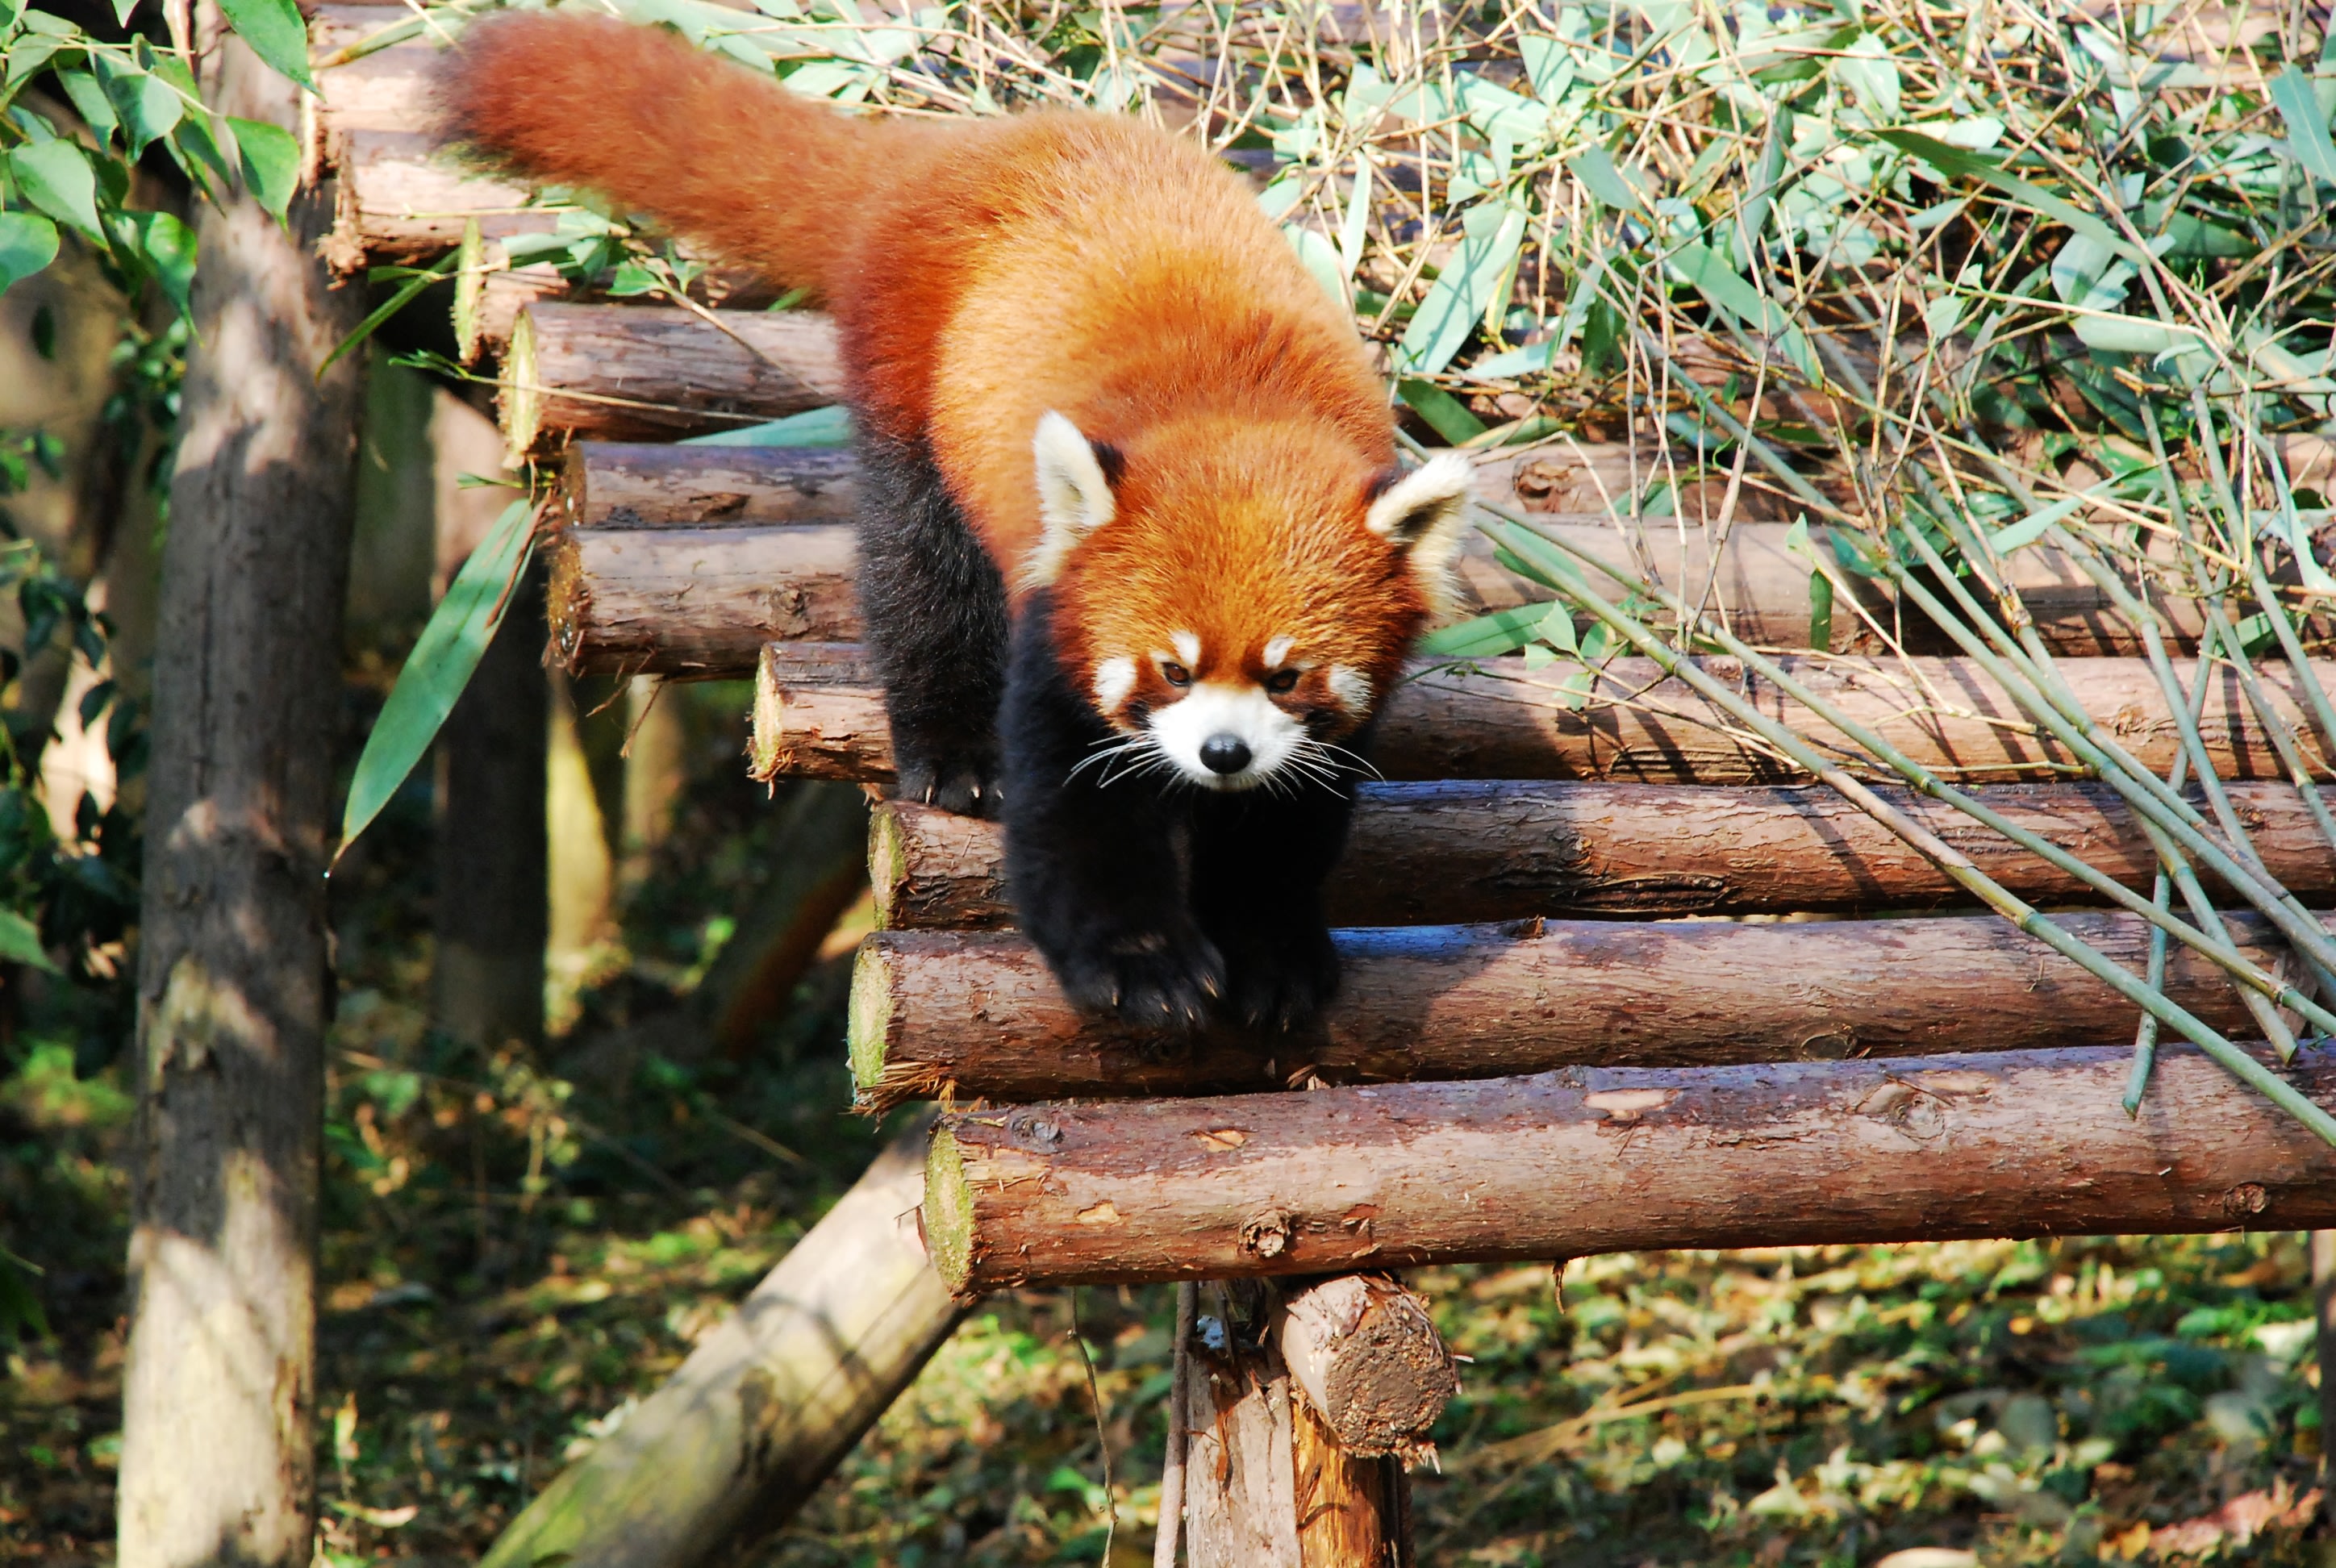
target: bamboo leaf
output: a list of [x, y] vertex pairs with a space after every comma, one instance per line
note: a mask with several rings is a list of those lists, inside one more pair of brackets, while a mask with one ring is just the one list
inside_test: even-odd
[[2290, 148], [2298, 164], [2321, 182], [2336, 183], [2336, 143], [2331, 143], [2328, 119], [2315, 96], [2310, 78], [2291, 63], [2271, 83], [2271, 96], [2287, 126]]
[[1448, 365], [1489, 308], [1494, 293], [1517, 253], [1526, 228], [1525, 213], [1504, 203], [1487, 201], [1472, 208], [1462, 217], [1463, 239], [1458, 252], [1431, 287], [1400, 342], [1397, 358], [1404, 368], [1419, 375], [1432, 375]]
[[676, 444], [774, 447], [778, 448], [836, 446], [849, 444], [852, 432], [848, 412], [842, 405], [830, 405], [757, 424], [687, 438]]
[[2074, 513], [2087, 498], [2077, 494], [2040, 509], [1990, 534], [1989, 542], [1998, 554], [2007, 554], [2039, 541], [2055, 525]]
[[[1566, 616], [1564, 606], [1541, 602], [1499, 610], [1430, 632], [1419, 641], [1421, 651], [1433, 657], [1477, 658], [1501, 657], [1544, 639], [1543, 624], [1554, 615]], [[1572, 643], [1571, 618], [1565, 629], [1568, 647]]]
[[314, 84], [308, 63], [308, 41], [307, 25], [293, 0], [220, 0], [219, 8], [232, 27], [262, 61], [288, 78], [313, 90]]
[[1996, 161], [1912, 130], [1893, 129], [1873, 131], [1874, 138], [1930, 164], [1945, 174], [1977, 179], [2031, 210], [2052, 219], [2138, 265], [2142, 258], [2137, 252], [2099, 218], [2020, 177], [2008, 173]]
[[532, 552], [534, 513], [529, 501], [511, 502], [461, 569], [405, 662], [359, 757], [345, 810], [342, 842], [335, 861], [381, 812], [426, 752], [470, 679], [499, 626], [511, 591]]
[[375, 309], [346, 336], [331, 350], [318, 366], [316, 374], [319, 379], [344, 355], [365, 342], [384, 323], [429, 286], [445, 280], [460, 258], [459, 251], [444, 258], [409, 278], [384, 304]]
[[1397, 391], [1402, 400], [1450, 443], [1458, 445], [1484, 434], [1487, 427], [1457, 398], [1428, 381], [1408, 378], [1399, 382]]

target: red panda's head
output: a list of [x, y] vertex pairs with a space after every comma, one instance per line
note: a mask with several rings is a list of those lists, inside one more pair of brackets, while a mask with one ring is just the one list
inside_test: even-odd
[[1443, 610], [1471, 472], [1465, 459], [1447, 454], [1408, 474], [1387, 467], [1322, 423], [1216, 417], [1174, 421], [1108, 446], [1090, 441], [1063, 414], [1046, 414], [1033, 442], [1044, 531], [1024, 580], [1051, 588], [1057, 649], [1071, 679], [1128, 744], [1131, 757], [1207, 788], [1287, 787], [1335, 772], [1335, 747], [1364, 725], [1395, 684], [1413, 638]]

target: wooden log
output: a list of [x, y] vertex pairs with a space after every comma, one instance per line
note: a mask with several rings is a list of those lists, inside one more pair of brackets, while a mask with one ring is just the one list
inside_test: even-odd
[[783, 529], [578, 529], [559, 534], [550, 545], [550, 627], [552, 653], [571, 673], [649, 673], [684, 678], [734, 677], [742, 673], [739, 660], [769, 638], [831, 641], [856, 634], [860, 624], [852, 583], [853, 532], [848, 523]]
[[[1395, 1337], [1368, 1340], [1377, 1351], [1411, 1351], [1420, 1367], [1414, 1396], [1428, 1394], [1438, 1412], [1454, 1387], [1451, 1359], [1417, 1298], [1389, 1280], [1348, 1276], [1315, 1284], [1283, 1302], [1271, 1289], [1247, 1282], [1202, 1288], [1208, 1304], [1200, 1332], [1184, 1348], [1186, 1370], [1171, 1398], [1182, 1400], [1186, 1441], [1181, 1493], [1185, 1560], [1193, 1568], [1379, 1568], [1411, 1562], [1405, 1476], [1393, 1446], [1368, 1452], [1343, 1445], [1286, 1358], [1291, 1310], [1323, 1333], [1318, 1344], [1299, 1329], [1299, 1348], [1358, 1354], [1367, 1341], [1338, 1336], [1349, 1294], [1358, 1290], [1375, 1309], [1369, 1320], [1403, 1325]], [[1366, 1445], [1387, 1437], [1385, 1430], [1358, 1423]], [[1329, 1298], [1329, 1310], [1309, 1313], [1307, 1303], [1319, 1294]]]
[[553, 229], [557, 213], [530, 205], [530, 189], [462, 170], [436, 155], [433, 138], [417, 131], [355, 128], [334, 133], [327, 156], [336, 178], [335, 225], [320, 248], [336, 270], [350, 275], [372, 265], [423, 265], [458, 247], [468, 224], [475, 219], [484, 239], [497, 240]]
[[917, 1203], [923, 1124], [906, 1130], [742, 1303], [736, 1314], [704, 1336], [678, 1370], [614, 1432], [553, 1479], [487, 1551], [480, 1568], [521, 1568], [555, 1557], [574, 1568], [677, 1568], [743, 1555], [784, 1524], [910, 1381], [962, 1315], [900, 1221]]
[[1340, 1275], [1294, 1291], [1283, 1300], [1273, 1322], [1273, 1340], [1294, 1380], [1338, 1448], [1357, 1458], [1404, 1455], [1421, 1446], [1459, 1386], [1457, 1368], [1423, 1299], [1393, 1279], [1380, 1274]]
[[856, 458], [849, 447], [772, 448], [579, 442], [569, 450], [554, 495], [557, 525], [569, 529], [754, 529], [813, 523], [851, 523], [857, 514]]
[[[1561, 689], [1562, 667], [1533, 674], [1518, 659], [1482, 660], [1475, 672], [1421, 669], [1391, 696], [1380, 721], [1372, 760], [1387, 779], [1601, 779], [1739, 785], [1792, 780], [1791, 767], [1725, 733], [1723, 716], [1643, 659], [1621, 658], [1606, 665], [1599, 696], [1622, 697], [1576, 713]], [[1789, 657], [1781, 661], [1804, 683], [1942, 775], [1965, 784], [2069, 775], [2074, 766], [1973, 664], [1962, 659], [1874, 660]], [[763, 651], [749, 757], [758, 778], [793, 774], [888, 782], [892, 765], [881, 696], [869, 666], [855, 646], [771, 643]], [[2104, 657], [2060, 659], [2057, 667], [2089, 714], [2147, 766], [2164, 772], [2178, 751], [2180, 739], [2144, 660]], [[2230, 674], [2215, 679], [2200, 728], [2210, 756], [2224, 779], [2283, 778], [2282, 765]], [[1698, 662], [1820, 746], [1854, 759], [1847, 740], [1731, 659], [1709, 657]], [[2299, 734], [2310, 730], [2283, 664], [2263, 664], [2263, 683]], [[2336, 661], [2314, 661], [2321, 682], [2336, 682]]]
[[[637, 668], [661, 674], [749, 673], [761, 642], [777, 638], [856, 638], [861, 631], [852, 607], [850, 541], [808, 541], [776, 525], [851, 522], [857, 502], [854, 460], [847, 449], [763, 449], [584, 442], [569, 449], [559, 486], [559, 513], [569, 529], [633, 530], [650, 535], [572, 564], [568, 574], [582, 601], [629, 601], [641, 596], [634, 576], [660, 586], [695, 573], [765, 584], [771, 596], [822, 598], [838, 605], [841, 616], [813, 633], [762, 618], [763, 596], [715, 595], [687, 607], [688, 628], [672, 628], [675, 644], [690, 651], [668, 661], [662, 635], [675, 612], [642, 607], [647, 618], [628, 618], [617, 640], [603, 647], [601, 628], [588, 618], [557, 630], [571, 668], [580, 673]], [[1542, 525], [1576, 548], [1634, 570], [1648, 565], [1667, 586], [1699, 590], [1708, 579], [1736, 631], [1757, 645], [1796, 646], [1806, 643], [1810, 614], [1807, 569], [1786, 547], [1786, 524], [1743, 523], [1728, 531], [1715, 576], [1708, 537], [1696, 531], [1683, 541], [1659, 521], [1634, 528], [1601, 518], [1568, 515], [1547, 517]], [[2013, 557], [2044, 637], [2059, 652], [2081, 655], [2133, 651], [2123, 622], [2105, 614], [2097, 589], [2067, 586], [2060, 559], [2030, 550]], [[1547, 593], [1501, 567], [1489, 539], [1471, 533], [1457, 561], [1461, 604], [1468, 614], [1540, 601]], [[1835, 618], [1834, 649], [1847, 652], [1858, 643], [1859, 624], [1844, 611]], [[686, 540], [667, 536], [671, 530], [715, 530], [719, 537]]]
[[501, 406], [506, 435], [515, 454], [540, 454], [566, 438], [670, 439], [711, 430], [734, 428], [838, 402], [845, 390], [832, 329], [826, 317], [801, 312], [723, 311], [716, 326], [681, 309], [575, 304], [545, 299], [521, 313], [506, 352]]
[[[1539, 915], [1628, 917], [1924, 910], [1970, 904], [1969, 894], [1859, 809], [1821, 785], [1752, 785], [1719, 793], [1692, 785], [1520, 781], [1362, 784], [1348, 848], [1325, 891], [1333, 925], [1368, 926], [1504, 920]], [[871, 824], [870, 872], [881, 926], [894, 930], [994, 930], [1012, 924], [998, 825], [907, 801], [883, 803]], [[1982, 785], [1972, 792], [1996, 810], [2130, 887], [2147, 889], [2156, 866], [2132, 814], [2105, 784]], [[2272, 875], [2305, 901], [2336, 901], [2336, 858], [2292, 786], [2244, 781], [2226, 786]], [[1877, 791], [2022, 897], [2043, 905], [2099, 903], [2092, 890], [1950, 807], [1900, 788]]]
[[[2131, 1052], [2122, 1045], [1921, 1058], [1675, 1068], [1576, 1068], [1524, 1077], [1112, 1105], [1046, 1105], [943, 1115], [929, 1156], [922, 1227], [939, 1272], [960, 1293], [1019, 1285], [1257, 1276], [1446, 1262], [1559, 1259], [1608, 1251], [2325, 1227], [2336, 1221], [2336, 1152], [2190, 1047], [2165, 1046], [2138, 1118], [2121, 1106]], [[2336, 1050], [2307, 1047], [2282, 1073], [2319, 1105], [2336, 1107]]]
[[[932, 1097], [1021, 1101], [1263, 1090], [1306, 1084], [1498, 1077], [1610, 1062], [1675, 1066], [1865, 1056], [1913, 1056], [2130, 1040], [2137, 1010], [2074, 964], [1992, 916], [1811, 923], [1522, 921], [1503, 925], [1351, 929], [1336, 933], [1343, 962], [1341, 990], [1315, 1031], [1264, 1037], [1229, 1027], [1173, 1039], [1074, 1010], [1028, 943], [1007, 932], [878, 932], [864, 943], [855, 969], [848, 1040], [856, 1088], [868, 1109]], [[2221, 970], [2179, 947], [2168, 961], [2167, 993], [2219, 1028], [2244, 1029], [2247, 1016]], [[2075, 911], [2055, 917], [2064, 928], [2138, 973], [2146, 960], [2146, 923], [2124, 913]], [[2256, 917], [2231, 915], [2234, 935], [2266, 968], [2287, 960]]]

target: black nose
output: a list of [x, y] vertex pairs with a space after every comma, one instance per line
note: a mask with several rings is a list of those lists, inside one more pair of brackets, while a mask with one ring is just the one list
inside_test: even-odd
[[1200, 747], [1200, 757], [1205, 766], [1221, 774], [1236, 774], [1248, 766], [1252, 755], [1251, 749], [1240, 737], [1230, 733], [1221, 733], [1208, 738]]

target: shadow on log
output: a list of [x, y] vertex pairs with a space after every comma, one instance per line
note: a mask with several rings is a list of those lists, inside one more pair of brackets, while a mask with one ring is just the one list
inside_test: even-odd
[[[1325, 890], [1333, 925], [1372, 926], [1505, 920], [1538, 915], [1638, 918], [1804, 911], [1905, 911], [1970, 905], [1969, 896], [1894, 834], [1823, 785], [1761, 785], [1720, 792], [1690, 785], [1520, 781], [1362, 784], [1347, 850]], [[868, 853], [880, 925], [891, 930], [998, 929], [1012, 924], [998, 824], [895, 800], [877, 808]], [[2131, 888], [2148, 889], [2156, 863], [2129, 811], [2104, 784], [1983, 785], [1972, 792], [1994, 809]], [[2270, 873], [2307, 903], [2336, 899], [2336, 858], [2292, 785], [2246, 782], [2225, 786]], [[2098, 903], [2093, 890], [1949, 807], [1900, 788], [1877, 792], [2021, 897], [2041, 905]]]
[[[1565, 666], [1531, 672], [1520, 658], [1480, 660], [1474, 672], [1424, 665], [1387, 701], [1371, 755], [1387, 779], [1603, 779], [1737, 786], [1793, 779], [1795, 769], [1727, 732], [1720, 713], [1642, 658], [1613, 659], [1602, 671], [1600, 703], [1577, 713], [1560, 688]], [[1799, 655], [1780, 661], [1797, 678], [1941, 775], [1966, 784], [2069, 775], [2075, 767], [1973, 664], [1959, 657], [1878, 661]], [[770, 643], [762, 652], [749, 758], [755, 777], [811, 776], [889, 782], [892, 765], [881, 693], [859, 644]], [[2059, 659], [2055, 668], [2084, 708], [2146, 767], [2163, 774], [2179, 750], [2179, 737], [2145, 660], [2105, 657]], [[2278, 757], [2228, 671], [2213, 683], [2199, 728], [2218, 775], [2226, 780], [2285, 777]], [[1697, 662], [1823, 750], [1854, 760], [1846, 739], [1730, 659], [1713, 657]], [[2311, 733], [2285, 665], [2267, 662], [2258, 667], [2264, 687], [2297, 733]], [[2313, 665], [2322, 685], [2336, 683], [2336, 661]]]
[[[1524, 1077], [1098, 1105], [1052, 1104], [943, 1115], [932, 1142], [921, 1220], [936, 1267], [953, 1289], [969, 1295], [1007, 1286], [1294, 1274], [1443, 1262], [1558, 1259], [1609, 1251], [2326, 1227], [2336, 1222], [2336, 1152], [2190, 1047], [2165, 1047], [2138, 1118], [2122, 1109], [2130, 1048], [2098, 1047], [1906, 1059], [1687, 1068], [1579, 1068]], [[2321, 1105], [2336, 1107], [2336, 1050], [2307, 1047], [2284, 1069], [2266, 1047], [2260, 1057]]]
[[[1028, 943], [1009, 933], [884, 932], [862, 944], [851, 998], [850, 1050], [856, 1087], [870, 1108], [935, 1097], [1020, 1101], [1268, 1090], [1309, 1084], [1501, 1077], [1612, 1062], [1675, 1066], [2031, 1048], [2132, 1038], [2137, 1010], [2083, 970], [1996, 916], [1808, 923], [1522, 921], [1510, 925], [1375, 928], [1336, 933], [1344, 967], [1339, 994], [1315, 1029], [1268, 1038], [1227, 1028], [1174, 1039], [1074, 1010]], [[2217, 1028], [2244, 1030], [2248, 1017], [2224, 972], [2178, 945], [2168, 961], [2166, 994]], [[2147, 926], [2135, 916], [2083, 911], [2054, 917], [2062, 928], [2136, 973], [2146, 964]], [[2290, 957], [2255, 916], [2229, 915], [2233, 938], [2254, 961], [2274, 969]]]
[[557, 1558], [564, 1568], [686, 1568], [742, 1553], [785, 1523], [909, 1383], [957, 1325], [960, 1313], [901, 1222], [917, 1203], [925, 1122], [907, 1129], [744, 1302], [735, 1315], [706, 1337], [670, 1379], [584, 1457], [563, 1471], [497, 1539], [480, 1568], [526, 1568]]

